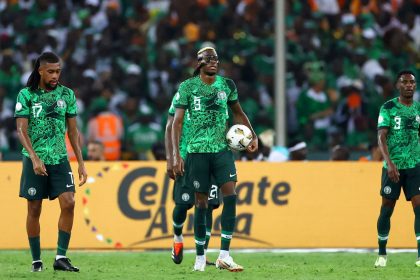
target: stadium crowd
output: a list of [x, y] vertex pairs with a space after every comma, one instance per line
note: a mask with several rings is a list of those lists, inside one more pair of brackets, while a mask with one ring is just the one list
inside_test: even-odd
[[274, 79], [286, 79], [288, 143], [305, 140], [310, 151], [327, 151], [340, 144], [352, 151], [367, 151], [376, 140], [376, 123], [380, 105], [395, 95], [393, 79], [401, 69], [411, 69], [420, 77], [420, 1], [416, 0], [347, 0], [329, 0], [285, 1], [286, 45], [286, 77], [274, 77], [275, 49], [275, 0], [58, 0], [0, 0], [0, 150], [6, 159], [20, 150], [16, 137], [13, 115], [16, 95], [26, 82], [35, 58], [44, 51], [53, 51], [63, 58], [64, 65], [61, 82], [74, 90], [78, 99], [80, 129], [83, 133], [84, 146], [93, 141], [100, 141], [114, 152], [105, 153], [106, 159], [164, 159], [163, 135], [170, 101], [180, 82], [193, 74], [197, 50], [205, 44], [214, 45], [219, 51], [221, 74], [233, 79], [237, 86], [241, 103], [257, 134], [262, 135], [262, 143], [272, 149], [274, 121]]

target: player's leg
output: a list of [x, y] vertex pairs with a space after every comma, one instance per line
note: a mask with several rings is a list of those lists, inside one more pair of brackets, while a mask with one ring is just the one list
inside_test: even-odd
[[[216, 184], [216, 182], [214, 176], [211, 176], [211, 186], [208, 197], [208, 207], [206, 217], [206, 234], [205, 255], [206, 254], [211, 237], [211, 233], [213, 224], [213, 211], [218, 208], [219, 209], [221, 196], [220, 189]], [[206, 265], [215, 265], [215, 262], [211, 262], [206, 256]]]
[[[207, 255], [207, 251], [210, 239], [211, 239], [211, 235], [213, 219], [213, 205], [209, 204], [208, 205], [206, 215], [206, 237], [205, 241], [204, 250], [205, 255]], [[215, 263], [208, 260], [206, 256], [206, 265], [215, 265]]]
[[206, 240], [206, 215], [208, 204], [208, 200], [207, 193], [200, 192], [196, 192], [195, 197], [196, 201], [194, 215], [194, 234], [196, 246], [196, 261], [194, 266], [194, 270], [199, 271], [204, 271], [204, 269], [206, 264], [206, 260], [204, 248]]
[[49, 197], [47, 196], [48, 181], [46, 176], [39, 176], [34, 173], [32, 162], [29, 158], [25, 157], [23, 159], [23, 165], [20, 186], [20, 192], [19, 196], [27, 199], [27, 210], [26, 227], [32, 258], [32, 265], [31, 272], [39, 272], [43, 270], [43, 264], [41, 259], [40, 236], [40, 223], [39, 221], [42, 208], [42, 199]]
[[56, 256], [53, 266], [54, 270], [58, 270], [76, 272], [80, 270], [71, 264], [70, 260], [66, 256], [70, 241], [74, 218], [75, 198], [74, 199], [75, 187], [74, 177], [68, 161], [55, 165], [48, 166], [50, 189], [49, 197], [52, 200], [58, 197], [60, 208], [60, 214], [58, 224], [58, 238]]
[[375, 263], [375, 267], [382, 267], [386, 266], [387, 257], [386, 247], [389, 236], [390, 228], [390, 221], [395, 205], [396, 201], [387, 199], [387, 198], [382, 197], [382, 204], [377, 222], [378, 244], [379, 248], [378, 257]]
[[41, 258], [40, 237], [40, 223], [39, 221], [42, 208], [42, 200], [28, 200], [28, 208], [26, 224], [26, 228], [28, 236], [29, 242], [32, 258], [32, 272], [39, 272], [43, 270], [43, 266]]
[[216, 180], [221, 187], [221, 191], [223, 196], [223, 206], [221, 218], [221, 243], [220, 252], [217, 260], [216, 261], [216, 267], [234, 272], [239, 272], [243, 270], [243, 267], [235, 263], [230, 255], [229, 251], [232, 238], [236, 221], [236, 206], [237, 196], [235, 191], [235, 187], [237, 178], [233, 155], [231, 151], [227, 151], [218, 154], [215, 163], [214, 169], [215, 171], [214, 175]]
[[414, 225], [415, 232], [417, 243], [417, 248], [418, 250], [417, 255], [417, 259], [416, 263], [415, 263], [417, 267], [420, 267], [420, 195], [415, 195], [415, 196], [411, 198], [411, 200], [415, 216], [415, 220]]
[[406, 182], [404, 190], [406, 197], [406, 199], [411, 201], [413, 209], [415, 216], [414, 226], [415, 234], [417, 242], [417, 248], [418, 250], [417, 255], [417, 259], [415, 265], [420, 268], [420, 191], [419, 187], [420, 177], [420, 166], [407, 170], [407, 175]]
[[379, 216], [377, 222], [377, 227], [378, 241], [379, 249], [378, 256], [375, 262], [375, 267], [385, 267], [387, 262], [387, 256], [386, 247], [389, 236], [390, 228], [391, 224], [390, 222], [396, 202], [399, 197], [401, 190], [400, 183], [395, 183], [390, 180], [387, 174], [387, 170], [383, 168], [382, 173], [382, 178], [381, 189], [380, 193], [382, 197], [382, 202]]
[[173, 210], [173, 228], [174, 238], [171, 257], [175, 264], [179, 264], [182, 262], [183, 258], [183, 234], [182, 236], [183, 226], [186, 219], [188, 209], [190, 209], [190, 206], [185, 204], [176, 204]]
[[173, 226], [174, 240], [171, 253], [171, 258], [175, 264], [180, 264], [183, 259], [183, 237], [182, 232], [184, 223], [186, 219], [188, 210], [193, 207], [195, 200], [194, 196], [196, 192], [191, 188], [187, 186], [186, 175], [188, 172], [188, 157], [185, 162], [185, 166], [186, 174], [183, 176], [178, 176], [174, 182], [173, 197], [175, 204], [172, 215], [173, 219]]
[[210, 171], [209, 164], [212, 155], [210, 154], [196, 153], [198, 154], [188, 154], [189, 163], [188, 185], [193, 187], [195, 191], [195, 200], [194, 223], [194, 234], [196, 246], [196, 259], [194, 267], [194, 271], [204, 271], [206, 263], [204, 248], [206, 237], [206, 215], [208, 204], [208, 195], [210, 183]]

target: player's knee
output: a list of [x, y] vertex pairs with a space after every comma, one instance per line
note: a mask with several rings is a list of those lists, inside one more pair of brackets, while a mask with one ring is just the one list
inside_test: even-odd
[[39, 218], [41, 213], [42, 207], [42, 205], [40, 204], [29, 204], [28, 207], [28, 216], [32, 217], [33, 218]]
[[221, 191], [224, 197], [227, 196], [235, 195], [236, 194], [235, 189], [235, 183], [233, 182], [227, 182], [221, 186]]
[[70, 213], [74, 212], [75, 204], [75, 203], [74, 199], [69, 199], [71, 198], [64, 200], [63, 201], [61, 204], [61, 211], [66, 212], [72, 212]]
[[206, 194], [202, 193], [196, 193], [196, 198], [195, 205], [197, 208], [201, 208], [204, 209], [208, 207], [208, 199]]

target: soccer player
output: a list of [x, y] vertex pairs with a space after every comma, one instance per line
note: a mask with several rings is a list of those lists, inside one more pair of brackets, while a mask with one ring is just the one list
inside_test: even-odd
[[413, 72], [409, 71], [402, 71], [397, 75], [396, 87], [399, 92], [399, 96], [388, 101], [382, 105], [378, 119], [378, 144], [384, 159], [384, 166], [382, 170], [382, 181], [380, 193], [382, 197], [382, 203], [379, 217], [377, 223], [379, 254], [375, 262], [375, 267], [385, 267], [387, 262], [386, 244], [389, 236], [390, 226], [390, 219], [402, 188], [404, 192], [406, 200], [411, 201], [415, 215], [414, 227], [417, 240], [418, 256], [415, 266], [420, 267], [420, 153], [419, 135], [420, 121], [420, 103], [413, 100], [413, 95], [416, 89], [416, 80]]
[[[232, 271], [242, 271], [243, 267], [235, 263], [229, 253], [230, 244], [236, 221], [236, 197], [235, 186], [237, 177], [233, 154], [228, 148], [225, 137], [228, 105], [231, 109], [234, 117], [234, 122], [248, 126], [253, 133], [253, 139], [248, 147], [249, 152], [255, 152], [258, 148], [258, 140], [249, 122], [238, 101], [238, 94], [234, 82], [230, 79], [217, 75], [219, 60], [215, 49], [210, 47], [199, 49], [197, 56], [198, 62], [194, 77], [188, 79], [181, 84], [175, 98], [175, 104], [176, 110], [174, 118], [172, 131], [173, 145], [173, 161], [174, 171], [177, 176], [182, 176], [186, 171], [188, 184], [195, 188], [194, 232], [196, 245], [196, 259], [194, 267], [194, 271], [204, 271], [206, 265], [204, 248], [206, 232], [206, 213], [211, 175], [214, 176], [216, 183], [221, 189], [223, 196], [223, 207], [221, 219], [221, 249], [215, 267]], [[190, 129], [187, 146], [187, 156], [186, 165], [189, 169], [185, 170], [179, 147], [182, 127], [186, 109], [188, 110], [190, 119]]]
[[43, 199], [49, 198], [51, 200], [58, 198], [61, 210], [58, 225], [58, 240], [57, 253], [53, 266], [54, 270], [58, 270], [78, 272], [78, 268], [72, 265], [66, 254], [70, 239], [73, 222], [75, 201], [74, 199], [75, 183], [72, 171], [68, 161], [65, 143], [65, 133], [67, 128], [70, 141], [77, 158], [80, 186], [86, 182], [87, 176], [79, 143], [79, 134], [76, 123], [77, 108], [75, 95], [73, 91], [59, 83], [59, 79], [61, 71], [61, 65], [59, 57], [51, 52], [45, 52], [37, 58], [34, 69], [27, 82], [27, 86], [19, 92], [15, 109], [15, 115], [19, 140], [23, 146], [23, 167], [22, 171], [19, 196], [27, 199], [27, 215], [26, 226], [32, 258], [32, 272], [38, 272], [43, 270], [43, 264], [41, 259], [40, 238], [40, 225], [39, 220], [41, 212]]
[[[167, 165], [167, 172], [170, 178], [175, 180], [173, 194], [173, 199], [175, 202], [175, 206], [173, 210], [173, 223], [174, 241], [172, 249], [172, 259], [176, 264], [180, 264], [183, 259], [183, 238], [182, 234], [183, 226], [187, 216], [187, 211], [193, 207], [194, 203], [195, 192], [194, 189], [186, 185], [186, 176], [179, 176], [175, 177], [173, 170], [172, 160], [172, 127], [175, 111], [174, 103], [175, 95], [169, 110], [165, 133], [165, 142]], [[212, 181], [209, 197], [209, 201], [206, 216], [206, 241], [204, 250], [207, 250], [211, 234], [213, 220], [212, 216], [213, 210], [218, 208], [220, 204], [219, 189]], [[187, 153], [187, 139], [189, 131], [189, 119], [188, 114], [184, 119], [182, 129], [182, 134], [180, 142], [180, 151], [182, 159], [185, 160]], [[206, 265], [213, 265], [215, 264], [206, 260]]]

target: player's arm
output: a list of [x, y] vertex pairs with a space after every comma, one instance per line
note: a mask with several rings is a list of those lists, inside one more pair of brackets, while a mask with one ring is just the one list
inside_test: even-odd
[[76, 118], [74, 117], [69, 117], [71, 118], [66, 118], [67, 127], [68, 131], [68, 136], [78, 162], [78, 169], [79, 179], [80, 181], [79, 186], [81, 186], [86, 182], [87, 178], [87, 172], [84, 163], [81, 150], [81, 144], [79, 132], [77, 126]]
[[176, 108], [175, 115], [173, 120], [172, 129], [172, 146], [173, 166], [175, 175], [180, 175], [182, 176], [184, 172], [184, 164], [180, 154], [180, 149], [179, 147], [181, 134], [182, 132], [182, 127], [185, 113], [185, 109], [181, 108]]
[[241, 124], [245, 125], [251, 129], [253, 135], [253, 139], [248, 146], [247, 149], [250, 152], [254, 152], [258, 150], [258, 138], [251, 125], [248, 118], [244, 112], [243, 111], [238, 101], [233, 103], [229, 103], [229, 105], [232, 111], [235, 125], [236, 124]]
[[172, 179], [175, 179], [175, 176], [173, 166], [173, 160], [172, 139], [172, 127], [174, 118], [172, 115], [168, 115], [168, 117], [165, 130], [165, 146], [166, 154], [167, 168], [167, 172], [168, 176]]
[[388, 148], [387, 143], [387, 138], [389, 130], [389, 129], [384, 127], [378, 130], [378, 145], [383, 157], [387, 164], [387, 170], [389, 178], [394, 182], [398, 182], [399, 180], [399, 174], [398, 170], [395, 165], [392, 161], [390, 157]]
[[35, 152], [32, 146], [28, 133], [28, 119], [24, 117], [17, 117], [16, 120], [17, 130], [17, 134], [21, 144], [25, 148], [29, 155], [32, 161], [34, 173], [37, 175], [45, 176], [49, 176], [48, 175], [46, 171], [46, 168], [43, 162], [38, 156]]

